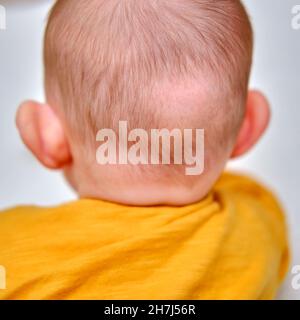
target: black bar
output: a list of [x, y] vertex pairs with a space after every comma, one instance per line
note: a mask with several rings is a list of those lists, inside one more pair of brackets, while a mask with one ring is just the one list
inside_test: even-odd
[[299, 301], [181, 301], [152, 301], [147, 301], [4, 301], [0, 302], [0, 320], [7, 318], [1, 315], [8, 314], [10, 319], [16, 314], [28, 315], [32, 320], [36, 315], [38, 319], [44, 319], [46, 316], [56, 318], [65, 312], [69, 316], [76, 315], [77, 318], [90, 319], [176, 319], [212, 319], [216, 318], [221, 319], [224, 317], [231, 319], [242, 319], [251, 317], [252, 320], [265, 317], [267, 320], [272, 316], [281, 317], [284, 319], [291, 316], [298, 318], [300, 311], [300, 305]]

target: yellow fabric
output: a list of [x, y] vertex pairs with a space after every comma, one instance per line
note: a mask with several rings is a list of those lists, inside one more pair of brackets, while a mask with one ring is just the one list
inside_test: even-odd
[[0, 290], [0, 298], [5, 299], [268, 299], [273, 298], [287, 269], [288, 255], [285, 225], [283, 214], [274, 197], [262, 187], [248, 178], [226, 174], [219, 181], [209, 196], [199, 203], [183, 207], [129, 207], [96, 200], [81, 200], [53, 208], [21, 207], [6, 211], [0, 214], [0, 264], [6, 268], [7, 276], [7, 290]]

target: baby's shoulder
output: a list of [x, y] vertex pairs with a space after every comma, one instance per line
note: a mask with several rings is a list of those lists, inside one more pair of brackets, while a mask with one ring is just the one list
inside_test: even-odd
[[215, 186], [215, 194], [222, 198], [224, 198], [231, 202], [233, 202], [239, 207], [246, 207], [251, 210], [257, 212], [257, 211], [264, 212], [271, 215], [282, 222], [285, 220], [285, 214], [280, 200], [276, 193], [269, 187], [262, 183], [258, 180], [243, 174], [230, 172], [226, 172], [219, 179]]
[[247, 175], [234, 172], [225, 172], [220, 178], [215, 185], [215, 189], [221, 192], [232, 192], [236, 194], [243, 195], [243, 194], [251, 196], [259, 197], [260, 196], [273, 198], [272, 199], [277, 202], [277, 197], [272, 189], [261, 182], [257, 179]]

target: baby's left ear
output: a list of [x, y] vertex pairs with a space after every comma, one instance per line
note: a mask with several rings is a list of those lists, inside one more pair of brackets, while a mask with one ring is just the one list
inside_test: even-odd
[[33, 101], [26, 101], [20, 105], [17, 113], [16, 122], [21, 138], [25, 144], [42, 164], [48, 168], [53, 169], [59, 169], [69, 164], [72, 160], [69, 145], [60, 120], [49, 105], [45, 104], [41, 104]]
[[246, 107], [246, 111], [242, 126], [237, 139], [236, 144], [231, 157], [234, 158], [238, 157], [244, 154], [250, 150], [260, 139], [266, 130], [270, 121], [271, 113], [269, 104], [267, 99], [261, 92], [252, 90], [254, 91], [249, 91], [248, 96]]

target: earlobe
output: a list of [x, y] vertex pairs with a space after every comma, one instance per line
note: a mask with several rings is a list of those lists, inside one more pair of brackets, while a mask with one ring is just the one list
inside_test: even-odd
[[245, 117], [237, 139], [235, 147], [232, 154], [232, 158], [238, 157], [244, 154], [250, 150], [259, 140], [267, 129], [270, 119], [270, 109], [269, 104], [267, 100], [263, 94], [257, 91], [250, 91], [248, 95]]
[[50, 106], [32, 101], [28, 101], [21, 104], [17, 113], [16, 122], [18, 128], [22, 139], [25, 144], [41, 163], [45, 166], [51, 169], [58, 169], [63, 167], [71, 162], [71, 157], [68, 143], [62, 126], [58, 118]]

